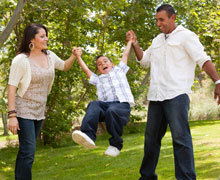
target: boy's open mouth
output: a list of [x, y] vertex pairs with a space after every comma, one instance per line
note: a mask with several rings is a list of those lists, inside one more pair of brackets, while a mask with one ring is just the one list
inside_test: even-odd
[[103, 70], [105, 70], [109, 67], [104, 67]]

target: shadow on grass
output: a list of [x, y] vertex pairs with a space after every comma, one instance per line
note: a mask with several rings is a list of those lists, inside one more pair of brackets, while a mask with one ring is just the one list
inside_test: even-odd
[[199, 121], [189, 121], [190, 125], [190, 127], [205, 126], [214, 125], [219, 124], [220, 126], [220, 120], [201, 120]]
[[1, 149], [0, 150], [0, 177], [5, 177], [1, 180], [9, 180], [14, 179], [14, 165], [18, 149], [18, 147], [13, 147], [9, 146], [9, 147]]
[[[125, 125], [124, 132], [124, 134], [141, 133], [143, 133], [144, 135], [146, 124], [146, 122], [138, 122], [136, 123], [128, 123], [126, 127]], [[189, 121], [190, 127], [192, 128], [200, 126], [208, 126], [219, 124], [220, 126], [220, 120], [200, 120], [198, 121]], [[168, 127], [167, 131], [169, 132], [170, 131], [169, 126]]]
[[196, 165], [196, 169], [198, 173], [197, 173], [198, 179], [201, 177], [206, 177], [210, 179], [217, 180], [218, 177], [220, 177], [220, 166], [219, 162], [208, 162], [210, 163], [197, 164]]

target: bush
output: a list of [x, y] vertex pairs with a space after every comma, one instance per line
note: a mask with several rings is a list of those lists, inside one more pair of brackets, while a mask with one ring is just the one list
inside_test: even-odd
[[214, 97], [213, 93], [215, 86], [213, 82], [209, 79], [203, 81], [203, 87], [196, 88], [196, 90], [192, 93], [190, 97], [191, 101], [190, 107], [189, 118], [191, 120], [208, 120], [219, 119], [220, 117], [220, 107], [218, 106], [216, 101], [214, 101]]

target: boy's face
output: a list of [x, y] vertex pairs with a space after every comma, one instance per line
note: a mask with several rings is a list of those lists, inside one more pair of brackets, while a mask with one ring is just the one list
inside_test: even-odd
[[114, 66], [114, 64], [107, 58], [109, 57], [102, 56], [98, 58], [96, 62], [98, 73], [103, 74], [108, 74], [110, 71]]

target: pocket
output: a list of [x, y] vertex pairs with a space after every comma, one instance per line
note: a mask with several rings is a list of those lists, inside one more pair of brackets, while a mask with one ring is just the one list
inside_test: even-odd
[[171, 57], [172, 63], [171, 63], [174, 67], [183, 68], [185, 67], [186, 63], [186, 59], [188, 59], [187, 55], [183, 46], [181, 43], [182, 42], [174, 41], [169, 41], [167, 44], [167, 56], [170, 57]]
[[156, 43], [158, 44], [153, 44], [151, 48], [151, 62], [156, 63], [157, 63], [163, 58], [161, 56], [163, 55], [164, 45], [162, 44]]
[[178, 47], [182, 44], [180, 42], [172, 41], [171, 41], [167, 43], [169, 44], [167, 45], [177, 47], [178, 45]]

